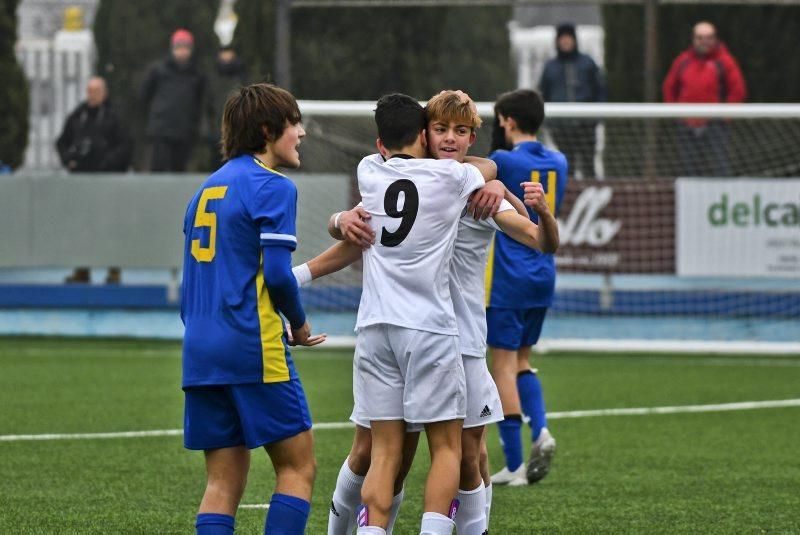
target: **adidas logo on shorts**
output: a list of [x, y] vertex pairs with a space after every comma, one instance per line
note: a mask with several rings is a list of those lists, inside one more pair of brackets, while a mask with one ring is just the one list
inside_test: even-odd
[[488, 417], [492, 415], [492, 412], [488, 406], [489, 405], [485, 405], [479, 416], [481, 418], [483, 418]]

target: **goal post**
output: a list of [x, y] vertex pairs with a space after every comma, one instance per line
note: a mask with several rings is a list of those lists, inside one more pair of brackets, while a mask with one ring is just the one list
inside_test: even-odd
[[[555, 257], [558, 271], [556, 298], [545, 325], [541, 348], [647, 352], [680, 348], [702, 352], [761, 352], [777, 354], [800, 354], [800, 151], [800, 104], [683, 105], [663, 104], [553, 104], [547, 104], [541, 140], [569, 155], [570, 181], [559, 215], [561, 247]], [[301, 147], [304, 171], [346, 174], [350, 179], [348, 193], [354, 204], [358, 199], [354, 176], [357, 163], [364, 155], [375, 152], [374, 102], [332, 101], [299, 101], [307, 135]], [[303, 291], [313, 320], [337, 335], [337, 342], [350, 344], [361, 279], [360, 266], [353, 266], [331, 279], [322, 279]], [[486, 120], [470, 153], [485, 157], [489, 151], [491, 121]], [[299, 237], [321, 252], [330, 242], [324, 227], [316, 233]], [[324, 212], [329, 191], [318, 191], [303, 204]], [[487, 119], [493, 115], [493, 103], [479, 102], [478, 112]]]

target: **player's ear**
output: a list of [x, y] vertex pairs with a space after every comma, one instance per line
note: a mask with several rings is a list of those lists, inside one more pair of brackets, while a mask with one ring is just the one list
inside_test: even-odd
[[510, 117], [504, 118], [501, 114], [501, 120], [503, 125], [506, 132], [511, 132], [517, 130], [517, 125], [516, 120]]
[[426, 129], [422, 129], [420, 132], [420, 139], [421, 145], [423, 148], [427, 148], [427, 134]]
[[476, 140], [477, 136], [477, 135], [474, 129], [472, 129], [470, 134], [469, 141], [469, 146], [472, 146]]
[[388, 152], [385, 146], [380, 138], [379, 137], [376, 141], [376, 146], [377, 148], [379, 153], [385, 158], [386, 158]]

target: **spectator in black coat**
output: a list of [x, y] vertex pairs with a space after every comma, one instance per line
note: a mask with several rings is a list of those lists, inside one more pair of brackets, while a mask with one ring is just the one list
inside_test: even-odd
[[[591, 57], [579, 52], [575, 26], [569, 23], [564, 23], [556, 27], [557, 57], [548, 61], [544, 69], [540, 83], [540, 92], [546, 102], [605, 102], [607, 97], [605, 83], [600, 69]], [[574, 171], [580, 169], [584, 178], [595, 178], [594, 156], [596, 141], [596, 121], [568, 120], [549, 120], [548, 128], [558, 148], [566, 157], [569, 165]]]
[[190, 32], [184, 29], [179, 29], [174, 32], [171, 38], [171, 53], [169, 57], [151, 66], [144, 81], [141, 91], [141, 98], [147, 111], [147, 121], [146, 134], [152, 148], [150, 166], [150, 171], [184, 172], [186, 168], [198, 131], [199, 122], [202, 111], [205, 80], [193, 61], [194, 38]]
[[61, 134], [57, 140], [56, 146], [62, 163], [69, 172], [122, 172], [129, 167], [131, 155], [131, 142], [124, 125], [109, 103], [106, 81], [100, 77], [92, 77], [87, 84], [87, 99], [83, 102], [68, 116]]
[[[92, 77], [87, 84], [87, 100], [79, 105], [68, 117], [56, 145], [62, 164], [71, 172], [121, 172], [127, 170], [131, 157], [131, 142], [125, 126], [109, 103], [106, 81], [100, 77]], [[68, 283], [90, 283], [90, 267], [77, 267], [64, 281]], [[121, 272], [119, 267], [110, 267], [106, 279], [107, 284], [118, 284], [121, 280]]]

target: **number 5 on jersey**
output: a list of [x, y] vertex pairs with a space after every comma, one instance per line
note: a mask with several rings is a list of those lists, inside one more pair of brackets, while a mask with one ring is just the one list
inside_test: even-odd
[[219, 186], [204, 189], [198, 202], [194, 223], [194, 228], [209, 227], [209, 238], [207, 247], [202, 247], [200, 243], [200, 239], [193, 239], [191, 245], [191, 255], [199, 262], [210, 262], [214, 259], [215, 253], [217, 218], [214, 212], [207, 211], [207, 203], [211, 200], [218, 200], [224, 198], [227, 190], [227, 186]]

